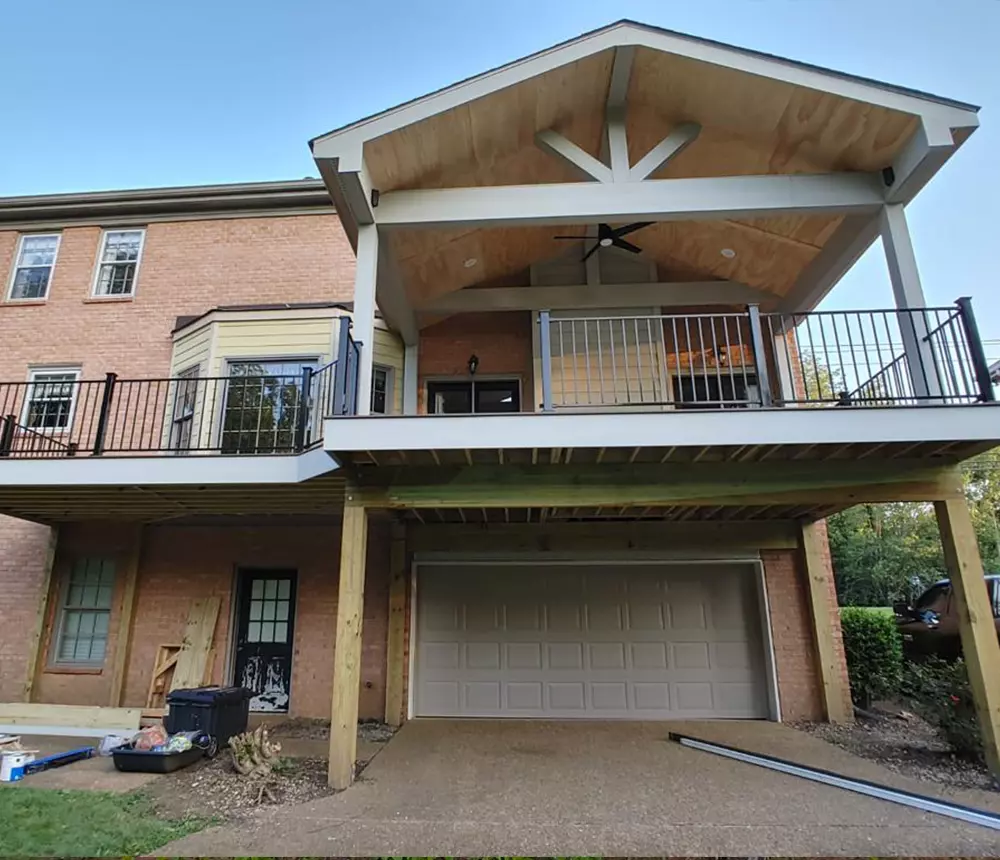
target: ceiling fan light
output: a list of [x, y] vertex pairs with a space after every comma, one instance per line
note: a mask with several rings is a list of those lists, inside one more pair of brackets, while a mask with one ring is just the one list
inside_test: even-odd
[[736, 256], [736, 251], [731, 248], [723, 248], [720, 252], [721, 256], [727, 259], [734, 259]]
[[609, 237], [604, 237], [599, 240], [599, 245], [602, 247], [609, 247], [613, 245], [613, 239]]

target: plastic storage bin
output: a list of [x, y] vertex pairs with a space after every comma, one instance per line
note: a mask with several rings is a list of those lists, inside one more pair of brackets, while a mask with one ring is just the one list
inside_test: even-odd
[[115, 767], [118, 771], [154, 773], [169, 773], [190, 765], [205, 755], [205, 750], [197, 746], [190, 749], [178, 752], [154, 751], [144, 751], [136, 750], [126, 747], [120, 747], [113, 750], [112, 755]]
[[173, 690], [166, 697], [168, 710], [164, 718], [164, 726], [169, 733], [200, 730], [211, 736], [219, 748], [225, 747], [232, 736], [246, 731], [248, 719], [250, 691], [241, 687], [206, 686], [197, 688]]

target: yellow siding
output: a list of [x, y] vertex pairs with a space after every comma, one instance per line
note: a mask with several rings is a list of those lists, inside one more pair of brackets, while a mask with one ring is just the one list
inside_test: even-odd
[[265, 319], [249, 321], [221, 321], [217, 323], [217, 332], [213, 358], [212, 375], [226, 375], [225, 360], [252, 358], [283, 358], [288, 357], [317, 358], [322, 365], [332, 360], [333, 318], [314, 319]]
[[395, 414], [402, 414], [403, 390], [403, 370], [404, 348], [401, 340], [394, 334], [384, 329], [376, 328], [373, 358], [375, 364], [392, 368], [392, 403], [391, 412]]
[[206, 364], [210, 352], [212, 329], [212, 325], [206, 325], [180, 337], [174, 344], [170, 376], [175, 376], [195, 365], [199, 365], [199, 375], [206, 376]]

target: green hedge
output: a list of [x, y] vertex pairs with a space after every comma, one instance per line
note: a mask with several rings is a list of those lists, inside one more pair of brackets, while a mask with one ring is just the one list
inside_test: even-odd
[[846, 607], [841, 610], [841, 623], [845, 653], [853, 701], [860, 707], [869, 708], [874, 700], [893, 697], [899, 692], [901, 680], [903, 659], [901, 642], [894, 617], [879, 610], [856, 607]]

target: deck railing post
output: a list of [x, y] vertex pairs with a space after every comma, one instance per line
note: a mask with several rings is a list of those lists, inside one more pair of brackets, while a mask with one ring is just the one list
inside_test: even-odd
[[101, 455], [105, 449], [105, 438], [112, 401], [117, 378], [117, 374], [110, 372], [106, 374], [99, 416], [95, 433], [94, 443], [92, 452], [95, 457]]
[[12, 451], [14, 438], [16, 427], [16, 416], [12, 414], [0, 417], [0, 457], [9, 457]]
[[965, 334], [975, 377], [979, 391], [979, 399], [984, 402], [994, 402], [995, 398], [987, 360], [978, 327], [969, 297], [961, 297], [956, 302]]
[[539, 344], [541, 356], [542, 391], [542, 412], [553, 412], [552, 391], [551, 340], [550, 317], [550, 310], [540, 310], [539, 315]]
[[747, 305], [747, 311], [753, 355], [761, 406], [767, 408], [773, 405], [767, 366], [766, 354], [764, 350], [764, 344], [759, 307], [755, 305]]
[[334, 378], [331, 414], [337, 416], [345, 414], [347, 385], [348, 358], [351, 340], [350, 333], [350, 317], [345, 316], [340, 318], [339, 324], [337, 356], [334, 371]]
[[299, 406], [297, 416], [297, 422], [294, 446], [296, 451], [302, 451], [305, 445], [307, 429], [310, 423], [311, 411], [311, 392], [313, 371], [311, 367], [305, 367], [302, 372], [301, 387], [299, 394]]

